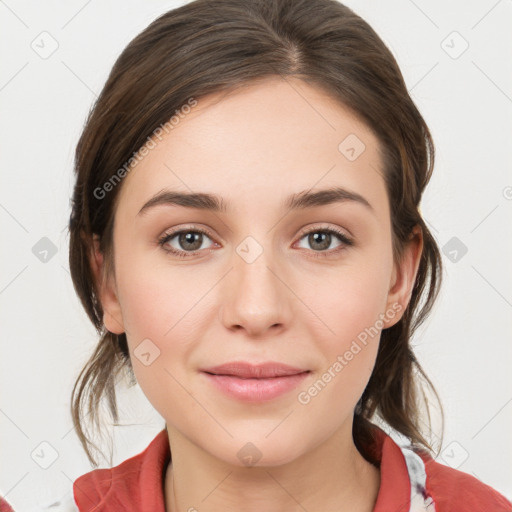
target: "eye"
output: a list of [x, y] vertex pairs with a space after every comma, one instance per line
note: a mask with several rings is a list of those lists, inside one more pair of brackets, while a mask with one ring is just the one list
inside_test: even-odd
[[165, 234], [159, 239], [158, 243], [166, 252], [171, 253], [179, 257], [187, 257], [194, 254], [201, 249], [205, 249], [204, 245], [205, 238], [211, 239], [208, 233], [201, 229], [195, 228], [193, 229], [184, 229]]
[[[194, 227], [173, 231], [165, 234], [159, 239], [158, 243], [166, 252], [181, 258], [192, 257], [202, 250], [210, 248], [215, 245], [209, 233], [203, 229]], [[341, 231], [334, 228], [314, 228], [302, 234], [300, 240], [306, 239], [306, 243], [308, 243], [313, 250], [313, 256], [317, 257], [328, 256], [354, 245], [354, 241]], [[331, 246], [332, 242], [338, 240], [339, 244], [333, 249], [328, 250]], [[205, 247], [204, 244], [206, 239], [212, 240], [212, 245]]]
[[[306, 243], [309, 244], [313, 251], [317, 253], [313, 256], [327, 256], [344, 249], [347, 246], [353, 246], [354, 242], [346, 235], [343, 232], [333, 228], [315, 228], [302, 234], [301, 240], [306, 239]], [[336, 239], [341, 243], [332, 250], [327, 250]]]

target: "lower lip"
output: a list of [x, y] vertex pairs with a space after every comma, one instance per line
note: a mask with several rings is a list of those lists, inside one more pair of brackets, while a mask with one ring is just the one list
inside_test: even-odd
[[228, 395], [240, 400], [250, 402], [262, 402], [271, 400], [294, 389], [305, 379], [309, 372], [280, 377], [266, 378], [254, 378], [246, 379], [233, 376], [219, 375], [214, 375], [204, 372], [203, 373], [213, 385]]

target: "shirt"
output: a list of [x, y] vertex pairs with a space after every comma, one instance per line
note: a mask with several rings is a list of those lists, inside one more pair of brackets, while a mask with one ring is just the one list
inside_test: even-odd
[[[398, 445], [388, 434], [376, 427], [376, 444], [370, 448], [380, 462], [380, 487], [373, 512], [512, 512], [512, 503], [492, 488], [470, 475], [437, 462], [427, 453]], [[145, 450], [110, 469], [96, 469], [79, 477], [73, 484], [74, 498], [80, 512], [124, 511], [129, 512], [165, 512], [164, 484], [166, 471], [171, 457], [167, 430], [163, 429], [153, 440]]]

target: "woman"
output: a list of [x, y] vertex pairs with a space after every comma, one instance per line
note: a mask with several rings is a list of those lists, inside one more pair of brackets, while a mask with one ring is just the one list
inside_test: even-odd
[[[167, 423], [146, 450], [114, 468], [91, 471], [74, 482], [74, 494], [79, 510], [225, 511], [232, 510], [385, 511], [512, 510], [506, 498], [471, 476], [434, 462], [423, 420], [428, 407], [422, 391], [431, 385], [411, 351], [410, 337], [431, 310], [439, 290], [441, 274], [440, 252], [420, 213], [419, 204], [434, 167], [434, 148], [429, 130], [410, 97], [394, 57], [368, 24], [346, 7], [332, 0], [197, 0], [161, 16], [129, 44], [118, 59], [88, 119], [76, 151], [76, 179], [70, 223], [70, 268], [76, 291], [102, 338], [73, 389], [73, 420], [84, 448], [93, 464], [92, 443], [85, 432], [86, 416], [98, 420], [99, 401], [105, 394], [116, 421], [115, 385], [119, 376], [126, 371]], [[411, 443], [403, 448], [373, 422], [377, 419]]]

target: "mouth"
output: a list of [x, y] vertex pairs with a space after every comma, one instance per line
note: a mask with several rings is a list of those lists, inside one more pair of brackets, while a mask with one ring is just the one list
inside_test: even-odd
[[207, 374], [229, 376], [248, 379], [260, 379], [284, 377], [300, 374], [310, 370], [295, 367], [285, 364], [277, 362], [269, 362], [258, 364], [253, 364], [242, 361], [235, 361], [212, 367], [201, 370]]
[[307, 370], [280, 363], [272, 362], [255, 365], [241, 361], [228, 363], [222, 365], [201, 370], [201, 372], [215, 388], [231, 398], [248, 402], [266, 402], [291, 391], [299, 385], [311, 372]]

